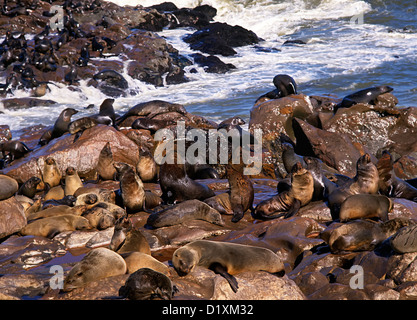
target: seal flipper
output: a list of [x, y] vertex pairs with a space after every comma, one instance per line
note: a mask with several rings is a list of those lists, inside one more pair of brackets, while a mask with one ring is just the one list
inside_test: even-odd
[[220, 275], [226, 279], [229, 283], [234, 293], [235, 292], [236, 293], [238, 289], [238, 284], [236, 278], [228, 273], [227, 270], [228, 269], [219, 263], [214, 263], [210, 265], [209, 269]]
[[76, 132], [75, 135], [73, 142], [74, 143], [80, 138], [84, 131], [85, 130], [83, 130]]
[[290, 208], [287, 212], [286, 214], [285, 212], [284, 218], [288, 218], [291, 217], [296, 214], [299, 210], [301, 206], [301, 204], [300, 200], [296, 199], [294, 199], [294, 200], [291, 207]]

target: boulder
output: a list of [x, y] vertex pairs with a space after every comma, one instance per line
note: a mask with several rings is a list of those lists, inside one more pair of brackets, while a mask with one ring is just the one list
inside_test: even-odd
[[27, 222], [23, 206], [17, 201], [15, 197], [11, 197], [7, 199], [0, 201], [0, 239], [10, 235], [19, 231], [26, 226]]
[[70, 134], [66, 134], [58, 138], [53, 140], [48, 144], [31, 152], [26, 156], [15, 161], [9, 166], [1, 171], [21, 183], [34, 176], [41, 177], [41, 172], [46, 158], [50, 157], [54, 158], [61, 172], [65, 172], [66, 168], [70, 166], [76, 168], [80, 176], [86, 174], [95, 168], [100, 152], [106, 143], [110, 140], [113, 156], [115, 161], [124, 162], [131, 165], [136, 166], [139, 158], [139, 153], [137, 145], [123, 134], [112, 127], [103, 125], [98, 125], [86, 130], [85, 130], [81, 137], [73, 144], [74, 136]]

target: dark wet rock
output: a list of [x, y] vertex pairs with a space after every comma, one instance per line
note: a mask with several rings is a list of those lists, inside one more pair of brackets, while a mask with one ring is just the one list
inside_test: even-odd
[[191, 49], [210, 54], [219, 54], [225, 56], [231, 56], [236, 54], [236, 52], [233, 48], [259, 43], [260, 39], [253, 32], [239, 26], [231, 26], [225, 23], [215, 22], [217, 23], [212, 23], [206, 27], [188, 36], [184, 37], [184, 41], [190, 44]]
[[48, 106], [57, 104], [55, 101], [35, 98], [10, 98], [2, 100], [3, 105], [5, 109], [23, 109], [35, 107], [40, 106]]
[[17, 201], [15, 197], [11, 197], [7, 199], [0, 201], [0, 239], [17, 232], [21, 230], [22, 228], [26, 226], [27, 222], [23, 206]]
[[366, 294], [363, 290], [353, 289], [348, 285], [345, 285], [337, 283], [329, 283], [307, 297], [308, 299], [313, 300], [369, 300]]
[[417, 204], [416, 202], [401, 198], [393, 198], [394, 206], [392, 211], [388, 213], [388, 218], [391, 219], [403, 217], [401, 218], [407, 218], [417, 220]]
[[211, 73], [218, 73], [220, 74], [225, 73], [231, 70], [237, 68], [232, 64], [227, 64], [223, 62], [217, 57], [212, 55], [208, 56], [207, 57], [201, 54], [197, 53], [190, 56], [194, 59], [195, 63], [201, 67], [203, 67], [206, 72]]
[[3, 173], [15, 178], [19, 182], [23, 182], [34, 176], [40, 177], [40, 173], [38, 167], [43, 168], [44, 160], [48, 157], [53, 157], [57, 163], [61, 171], [64, 172], [68, 166], [72, 166], [78, 170], [79, 175], [87, 174], [95, 168], [100, 152], [106, 142], [111, 140], [111, 146], [113, 154], [114, 160], [127, 163], [135, 166], [138, 161], [139, 153], [138, 148], [135, 143], [125, 136], [124, 134], [117, 131], [112, 127], [102, 125], [98, 125], [86, 130], [85, 130], [81, 137], [73, 144], [74, 135], [66, 134], [59, 138], [53, 140], [47, 145], [37, 149], [30, 153], [27, 157], [21, 158], [15, 161], [9, 166], [3, 170]]

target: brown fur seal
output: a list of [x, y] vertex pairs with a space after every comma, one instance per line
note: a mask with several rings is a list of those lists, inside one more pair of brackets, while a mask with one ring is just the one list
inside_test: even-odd
[[156, 259], [150, 255], [145, 253], [136, 251], [131, 251], [133, 252], [121, 253], [121, 255], [125, 260], [127, 267], [127, 273], [132, 273], [142, 268], [148, 268], [158, 272], [160, 272], [168, 276], [170, 273], [168, 266], [161, 262]]
[[410, 184], [403, 180], [397, 177], [394, 171], [392, 157], [388, 151], [384, 151], [377, 164], [377, 167], [379, 175], [379, 189], [381, 193], [389, 197], [404, 198], [413, 201], [417, 201], [417, 189]]
[[0, 152], [2, 152], [3, 156], [3, 157], [6, 161], [6, 163], [9, 163], [16, 159], [24, 157], [25, 155], [31, 151], [26, 145], [25, 143], [16, 140], [12, 140], [10, 141], [1, 141], [0, 144]]
[[123, 286], [119, 290], [119, 296], [132, 300], [151, 300], [156, 299], [171, 300], [174, 294], [175, 290], [170, 279], [164, 274], [149, 268], [141, 268], [130, 275]]
[[395, 251], [399, 253], [403, 253], [416, 252], [417, 250], [417, 226], [413, 220], [413, 223], [398, 230], [399, 231], [390, 238], [390, 245]]
[[161, 120], [151, 119], [147, 117], [140, 117], [135, 120], [132, 124], [132, 128], [135, 129], [143, 129], [151, 131], [151, 134], [153, 134], [157, 131], [161, 129], [165, 128], [171, 125], [175, 125], [177, 123], [174, 121], [169, 119], [165, 120]]
[[314, 182], [314, 186], [313, 201], [318, 200], [322, 200], [327, 199], [328, 195], [336, 189], [337, 185], [333, 182], [328, 179], [324, 173], [322, 168], [323, 162], [317, 158], [313, 157], [303, 157], [304, 161], [306, 165], [306, 169], [312, 174]]
[[310, 172], [302, 166], [301, 162], [297, 162], [297, 164], [293, 167], [291, 175], [291, 187], [289, 191], [285, 191], [269, 199], [263, 201], [258, 204], [252, 213], [252, 216], [256, 219], [274, 219], [283, 216], [286, 218], [290, 217], [297, 213], [300, 207], [304, 206], [312, 200], [314, 189], [314, 181]]
[[65, 197], [65, 192], [63, 187], [59, 185], [60, 186], [56, 186], [48, 190], [49, 191], [45, 194], [44, 199], [45, 201], [52, 200], [59, 200]]
[[49, 238], [53, 238], [57, 234], [66, 231], [84, 230], [91, 229], [91, 227], [87, 219], [83, 217], [78, 216], [70, 214], [71, 215], [63, 215], [44, 218], [36, 220], [30, 223], [23, 228], [20, 232], [23, 235], [30, 235], [41, 236]]
[[175, 112], [185, 115], [187, 113], [183, 105], [170, 103], [165, 101], [157, 100], [141, 103], [136, 105], [130, 109], [121, 117], [117, 120], [117, 124], [120, 124], [122, 121], [131, 116], [145, 116], [150, 119], [157, 115], [162, 113]]
[[42, 176], [43, 182], [48, 184], [51, 188], [59, 185], [61, 181], [62, 175], [62, 174], [56, 162], [53, 158], [49, 157], [45, 160]]
[[356, 92], [346, 96], [343, 98], [342, 102], [335, 106], [334, 111], [335, 113], [338, 108], [348, 108], [356, 104], [360, 103], [375, 104], [376, 99], [379, 95], [393, 91], [393, 88], [386, 86], [376, 86], [378, 87], [373, 87], [360, 90]]
[[98, 176], [99, 179], [106, 180], [116, 180], [117, 172], [116, 167], [115, 169], [114, 164], [113, 155], [111, 149], [110, 142], [107, 142], [104, 146], [100, 152], [99, 156], [98, 161], [95, 168], [97, 172]]
[[328, 200], [332, 215], [333, 219], [337, 219], [339, 214], [340, 206], [345, 199], [349, 196], [355, 194], [375, 194], [378, 192], [379, 176], [378, 171], [376, 167], [371, 161], [370, 154], [366, 153], [357, 160], [357, 164], [356, 166], [357, 172], [354, 178], [348, 181], [339, 187], [329, 194]]
[[69, 195], [73, 195], [77, 190], [79, 188], [83, 187], [83, 184], [78, 174], [76, 169], [73, 167], [68, 167], [66, 170], [65, 182], [65, 186], [64, 191], [66, 196]]
[[17, 194], [24, 195], [30, 198], [33, 198], [35, 195], [36, 194], [38, 185], [40, 184], [42, 180], [40, 178], [36, 177], [32, 177], [29, 179], [21, 185], [17, 193]]
[[104, 230], [115, 225], [116, 221], [116, 217], [108, 210], [102, 207], [96, 206], [95, 207], [88, 209], [83, 215], [89, 222], [90, 224], [93, 228], [97, 228], [99, 230]]
[[94, 281], [113, 276], [125, 274], [126, 272], [126, 264], [123, 258], [118, 254], [113, 251], [106, 248], [97, 248], [90, 251], [80, 262], [76, 263], [65, 278], [63, 291], [70, 291], [76, 288], [83, 287], [88, 283]]
[[149, 244], [144, 236], [141, 231], [134, 227], [130, 219], [126, 217], [121, 217], [116, 223], [114, 231], [109, 248], [110, 249], [119, 253], [124, 253], [134, 251], [142, 252], [146, 254], [151, 254], [151, 252]]
[[14, 179], [6, 175], [4, 175], [0, 174], [0, 200], [4, 200], [9, 198], [11, 197], [18, 191], [19, 187], [18, 182]]
[[229, 192], [225, 192], [217, 195], [204, 200], [204, 202], [222, 214], [233, 214], [232, 205], [231, 206], [230, 196]]
[[169, 207], [163, 210], [152, 214], [148, 217], [146, 225], [156, 228], [170, 226], [180, 224], [185, 221], [192, 220], [202, 220], [218, 225], [223, 226], [224, 222], [219, 212], [203, 202], [195, 199], [191, 200], [187, 200], [178, 204]]
[[145, 193], [143, 183], [135, 171], [134, 168], [129, 165], [122, 163], [117, 163], [116, 168], [119, 174], [120, 189], [124, 207], [128, 213], [134, 213], [144, 209], [145, 203]]
[[215, 195], [213, 191], [209, 187], [191, 179], [187, 174], [185, 169], [185, 165], [181, 164], [171, 164], [165, 163], [160, 166], [159, 179], [162, 192], [162, 198], [165, 203], [173, 203], [177, 201], [179, 202], [187, 200], [197, 199], [202, 201]]
[[380, 223], [372, 221], [359, 219], [360, 220], [355, 220], [342, 224], [334, 229], [329, 231], [325, 230], [319, 236], [328, 243], [332, 252], [355, 251], [368, 251], [373, 250], [376, 246], [395, 233], [400, 229], [413, 223], [411, 219], [396, 218]]
[[42, 136], [40, 139], [39, 143], [40, 145], [44, 145], [48, 143], [53, 139], [57, 138], [68, 132], [68, 127], [71, 121], [71, 117], [75, 114], [79, 112], [78, 111], [72, 108], [66, 108], [61, 112], [59, 116], [55, 122], [53, 127], [50, 132], [46, 131]]
[[136, 171], [140, 178], [143, 182], [151, 182], [156, 180], [157, 179], [158, 167], [154, 159], [154, 158], [150, 152], [141, 148], [140, 147], [139, 154], [139, 160], [136, 166]]
[[356, 194], [346, 198], [341, 205], [340, 210], [339, 217], [340, 221], [344, 221], [357, 219], [362, 218], [378, 218], [384, 221], [388, 221], [388, 213], [392, 211], [393, 207], [393, 201], [387, 197], [383, 195], [371, 194]]
[[223, 242], [204, 240], [198, 240], [187, 244], [175, 251], [172, 258], [173, 266], [180, 275], [185, 275], [192, 271], [195, 266], [201, 266], [212, 270], [226, 278], [235, 293], [238, 288], [236, 279], [232, 275], [248, 271], [266, 271], [272, 273], [278, 273], [284, 271], [284, 266], [282, 262], [276, 254], [270, 250], [265, 248], [227, 242]]
[[78, 206], [72, 207], [65, 205], [60, 205], [56, 206], [53, 206], [39, 211], [31, 214], [27, 216], [27, 221], [30, 222], [34, 220], [40, 219], [43, 218], [54, 217], [62, 215], [72, 215], [81, 216], [86, 209], [87, 209], [86, 206]]
[[243, 162], [237, 165], [233, 164], [226, 165], [226, 175], [229, 182], [230, 190], [230, 201], [233, 212], [233, 217], [231, 221], [236, 222], [240, 221], [243, 217], [245, 212], [250, 209], [251, 211], [253, 208], [254, 192], [253, 185], [249, 177], [243, 174]]

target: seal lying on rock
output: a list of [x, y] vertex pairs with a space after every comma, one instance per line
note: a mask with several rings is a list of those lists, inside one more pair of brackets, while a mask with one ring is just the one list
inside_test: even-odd
[[208, 268], [221, 275], [228, 281], [234, 292], [237, 292], [238, 288], [237, 280], [232, 276], [241, 272], [252, 271], [266, 271], [272, 273], [281, 273], [285, 270], [282, 262], [276, 254], [270, 250], [265, 248], [239, 244], [226, 242], [203, 240], [198, 240], [187, 244], [175, 251], [172, 258], [172, 262], [174, 267], [180, 276], [185, 275], [191, 272], [195, 266], [200, 266]]
[[384, 221], [388, 221], [388, 214], [393, 208], [393, 201], [387, 197], [383, 195], [365, 194], [356, 194], [349, 197], [345, 199], [341, 205], [340, 210], [339, 217], [340, 221], [354, 220], [360, 218], [378, 218]]

